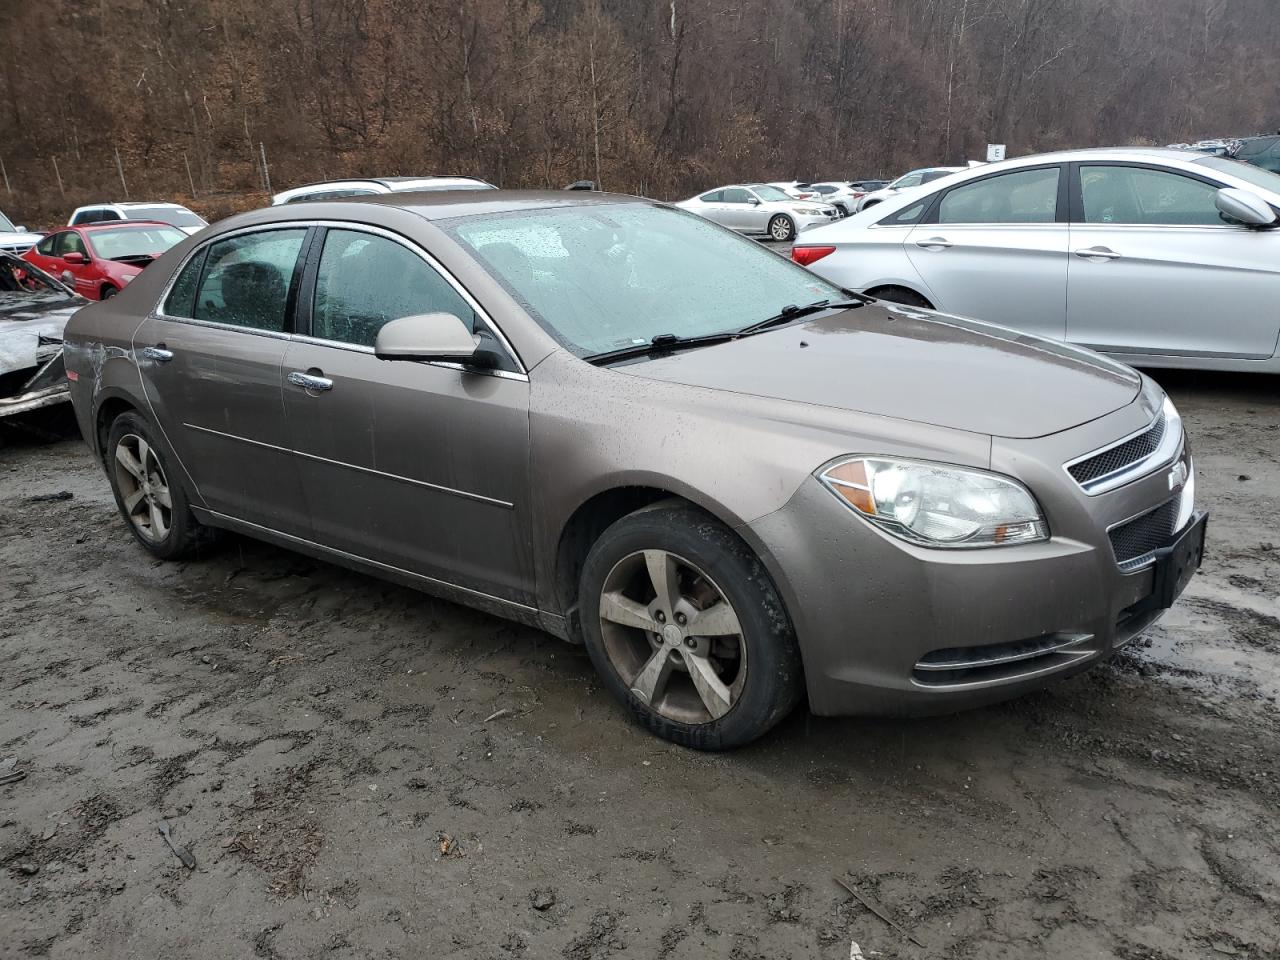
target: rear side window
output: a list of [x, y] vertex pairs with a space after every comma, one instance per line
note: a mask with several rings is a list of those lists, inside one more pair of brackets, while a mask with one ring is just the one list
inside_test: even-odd
[[909, 225], [917, 223], [931, 204], [933, 197], [930, 196], [878, 222], [878, 225], [888, 226], [903, 225]]
[[1084, 222], [1093, 224], [1158, 225], [1183, 226], [1210, 225], [1221, 226], [1223, 222], [1215, 203], [1217, 188], [1212, 184], [1167, 171], [1138, 167], [1082, 165], [1080, 169]]
[[372, 347], [383, 324], [402, 317], [435, 312], [446, 312], [462, 318], [474, 332], [477, 320], [468, 303], [438, 271], [402, 244], [381, 236], [355, 231], [332, 229], [327, 232], [317, 274], [313, 310], [312, 335], [322, 339]]
[[236, 236], [213, 244], [209, 247], [203, 279], [200, 284], [193, 312], [196, 319], [267, 331], [282, 332], [286, 329], [288, 294], [306, 229], [298, 228], [260, 232]]
[[940, 204], [937, 219], [939, 224], [1027, 224], [1055, 222], [1060, 172], [1058, 168], [1016, 172], [992, 177], [954, 188], [946, 193]]
[[36, 245], [37, 252], [43, 255], [49, 256], [53, 255], [54, 247], [59, 234], [52, 234], [39, 241]]
[[701, 195], [699, 199], [705, 202], [722, 202], [724, 191], [718, 190]]
[[163, 307], [164, 314], [171, 317], [193, 318], [196, 290], [207, 250], [202, 250], [187, 262], [172, 287]]
[[311, 202], [369, 195], [374, 195], [377, 191], [366, 189], [355, 188], [351, 189], [340, 189], [320, 191], [298, 195], [288, 199], [285, 203], [291, 203]]

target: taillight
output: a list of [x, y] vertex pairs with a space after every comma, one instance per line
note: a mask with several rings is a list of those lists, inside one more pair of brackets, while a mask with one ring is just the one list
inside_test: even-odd
[[803, 266], [807, 266], [827, 256], [835, 251], [837, 247], [833, 246], [794, 246], [791, 251], [791, 258], [797, 263]]

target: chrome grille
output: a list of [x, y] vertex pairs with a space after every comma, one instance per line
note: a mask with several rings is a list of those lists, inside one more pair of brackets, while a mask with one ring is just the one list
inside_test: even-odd
[[1162, 412], [1157, 420], [1145, 431], [1118, 445], [1110, 448], [1068, 467], [1068, 472], [1079, 483], [1083, 485], [1121, 470], [1150, 456], [1159, 448], [1167, 427], [1166, 417]]
[[1122, 569], [1131, 569], [1143, 564], [1155, 550], [1165, 547], [1172, 541], [1179, 513], [1180, 497], [1175, 497], [1145, 514], [1124, 523], [1110, 530], [1109, 536], [1116, 560]]

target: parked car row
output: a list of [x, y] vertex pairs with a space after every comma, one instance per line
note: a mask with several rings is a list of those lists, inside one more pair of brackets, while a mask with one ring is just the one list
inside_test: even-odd
[[1280, 372], [1280, 311], [1280, 174], [1220, 156], [1169, 149], [1122, 148], [1073, 151], [1011, 160], [959, 172], [890, 199], [847, 220], [809, 232], [793, 249], [793, 258], [839, 286], [897, 302], [977, 319], [1055, 340], [1080, 344], [1143, 366]]

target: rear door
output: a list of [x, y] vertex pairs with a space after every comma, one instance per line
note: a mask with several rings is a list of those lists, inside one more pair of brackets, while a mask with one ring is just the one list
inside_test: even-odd
[[987, 176], [958, 185], [936, 196], [927, 215], [907, 236], [904, 246], [907, 256], [932, 293], [931, 301], [940, 310], [1060, 340], [1066, 336], [1067, 249], [1069, 244], [1065, 174], [1059, 165], [1046, 165]]
[[[310, 315], [309, 336], [296, 336], [288, 346], [284, 365], [286, 413], [318, 543], [468, 590], [531, 606], [534, 601], [528, 498], [529, 440], [529, 378], [471, 298], [425, 251], [395, 234], [370, 228], [327, 228], [311, 253], [303, 312]], [[443, 311], [462, 317], [503, 358], [502, 369], [479, 371], [453, 364], [378, 360], [372, 351], [379, 328], [393, 318]]]
[[1262, 359], [1274, 355], [1280, 335], [1280, 233], [1224, 224], [1214, 202], [1220, 184], [1208, 178], [1150, 164], [1109, 162], [1073, 164], [1071, 246], [1068, 273], [1068, 340], [1115, 354], [1154, 355]]
[[307, 539], [310, 531], [284, 416], [280, 374], [301, 276], [302, 252], [309, 235], [306, 226], [284, 226], [237, 233], [204, 246], [185, 264], [159, 310], [145, 320], [134, 335], [134, 352], [153, 413], [190, 479], [211, 511], [267, 528]]

